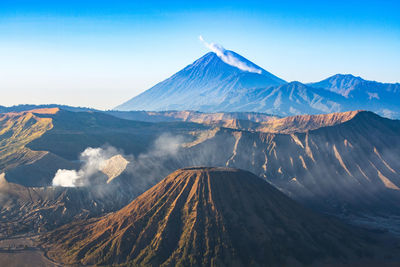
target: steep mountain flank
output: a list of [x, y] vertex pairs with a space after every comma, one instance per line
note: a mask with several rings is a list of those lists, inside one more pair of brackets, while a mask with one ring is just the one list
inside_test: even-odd
[[[264, 70], [257, 66], [260, 71], [259, 73], [255, 73], [242, 70], [226, 63], [214, 53], [210, 52], [205, 55], [169, 78], [163, 81], [141, 94], [115, 108], [118, 110], [147, 110], [151, 111], [170, 110], [187, 110], [210, 111], [230, 111], [228, 110], [219, 109], [220, 104], [224, 102], [229, 94], [248, 89], [270, 87], [276, 85], [284, 84], [286, 82], [281, 79]], [[234, 52], [229, 51], [242, 60], [253, 64]]]
[[[207, 54], [182, 70], [123, 104], [114, 109], [121, 111], [145, 111], [192, 110], [206, 112], [262, 112], [280, 116], [285, 116], [301, 114], [313, 114], [337, 112], [350, 108], [344, 104], [346, 98], [339, 94], [325, 90], [317, 89], [298, 82], [287, 83], [257, 66], [259, 73], [244, 71], [226, 63], [213, 52]], [[235, 54], [243, 60], [247, 60]]]
[[370, 112], [358, 112], [353, 118], [347, 121], [333, 126], [320, 128], [302, 133], [280, 134], [251, 132], [232, 130], [222, 128], [209, 134], [204, 132], [198, 136], [198, 140], [187, 144], [189, 153], [185, 158], [191, 160], [186, 164], [211, 164], [246, 169], [266, 179], [289, 195], [310, 205], [325, 211], [332, 211], [345, 214], [350, 210], [354, 212], [391, 213], [400, 214], [397, 203], [400, 199], [400, 168], [398, 157], [400, 150], [400, 122], [382, 118]]
[[359, 233], [335, 221], [319, 216], [297, 204], [257, 176], [245, 171], [223, 168], [206, 168], [196, 167], [183, 169], [174, 172], [119, 211], [101, 218], [69, 224], [48, 234], [44, 239], [49, 251], [48, 256], [66, 264], [94, 264], [98, 265], [117, 264], [160, 266], [209, 266], [213, 265], [224, 266], [278, 266], [288, 264], [309, 264], [316, 261], [337, 262], [344, 262], [368, 255], [368, 245]]

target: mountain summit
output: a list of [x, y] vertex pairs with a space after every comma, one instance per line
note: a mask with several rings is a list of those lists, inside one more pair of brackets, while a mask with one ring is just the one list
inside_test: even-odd
[[123, 111], [144, 110], [144, 111], [191, 110], [203, 112], [259, 112], [282, 116], [288, 116], [306, 114], [315, 114], [339, 112], [354, 110], [369, 110], [389, 118], [400, 118], [400, 111], [398, 103], [400, 95], [400, 83], [381, 83], [367, 80], [348, 74], [338, 74], [316, 83], [305, 84], [295, 81], [288, 83], [265, 70], [238, 54], [213, 44], [213, 52], [208, 53], [172, 76], [119, 106], [114, 109]]
[[50, 250], [48, 254], [51, 258], [66, 264], [101, 265], [158, 266], [275, 266], [309, 264], [314, 261], [345, 261], [368, 250], [368, 245], [359, 237], [359, 233], [339, 223], [318, 215], [304, 208], [284, 195], [265, 181], [251, 173], [237, 169], [221, 168], [194, 167], [177, 170], [119, 211], [98, 219], [74, 223], [63, 227], [51, 233], [45, 238]]
[[224, 54], [219, 56], [213, 52], [208, 53], [169, 78], [159, 83], [148, 90], [117, 107], [118, 110], [187, 110], [212, 111], [225, 101], [228, 96], [242, 90], [246, 90], [258, 88], [264, 88], [284, 84], [286, 82], [270, 73], [236, 53], [232, 51], [226, 50]]
[[355, 89], [356, 86], [363, 82], [365, 82], [365, 80], [360, 77], [357, 77], [350, 74], [337, 74], [319, 82], [309, 84], [311, 85], [311, 86], [319, 88], [323, 88], [342, 95], [346, 97], [348, 97], [350, 92]]
[[341, 111], [343, 107], [341, 104], [346, 98], [336, 93], [311, 87], [298, 82], [288, 83], [265, 70], [235, 52], [223, 49], [215, 49], [217, 52], [210, 52], [167, 79], [114, 109], [123, 111], [134, 110], [156, 111], [177, 110], [194, 110], [204, 112], [260, 112], [282, 116], [305, 114], [315, 114], [337, 112]]
[[326, 79], [316, 83], [309, 84], [311, 87], [324, 89], [336, 93], [345, 97], [345, 101], [341, 101], [340, 103], [348, 108], [369, 110], [389, 118], [400, 118], [400, 107], [399, 103], [400, 95], [400, 83], [382, 83], [374, 81], [365, 80], [360, 77], [354, 76], [350, 74], [337, 74]]

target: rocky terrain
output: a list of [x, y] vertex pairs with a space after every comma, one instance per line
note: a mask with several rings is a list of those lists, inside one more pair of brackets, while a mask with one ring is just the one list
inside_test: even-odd
[[67, 264], [109, 265], [114, 264], [160, 266], [214, 266], [264, 266], [303, 265], [317, 262], [347, 263], [366, 258], [374, 258], [372, 241], [359, 232], [331, 219], [322, 217], [299, 205], [258, 177], [246, 171], [224, 168], [208, 168], [196, 167], [177, 170], [171, 174], [119, 211], [100, 218], [68, 224], [48, 234], [43, 237], [44, 244], [49, 250], [48, 254], [51, 259]]
[[[253, 121], [253, 128], [244, 130], [243, 125], [232, 125], [228, 128], [206, 122], [198, 123], [178, 121], [153, 123], [128, 120], [97, 112], [73, 112], [61, 110], [43, 110], [9, 114], [3, 114], [2, 135], [1, 142], [6, 144], [0, 152], [3, 156], [0, 163], [8, 166], [1, 169], [2, 179], [0, 190], [0, 214], [3, 236], [29, 232], [45, 231], [79, 218], [88, 218], [117, 210], [154, 185], [174, 170], [190, 166], [214, 166], [239, 168], [250, 171], [261, 177], [290, 197], [315, 210], [335, 215], [343, 219], [385, 231], [398, 232], [398, 217], [400, 212], [397, 204], [400, 198], [400, 168], [397, 158], [400, 148], [400, 122], [383, 118], [373, 113], [361, 111], [320, 115], [310, 115], [273, 119], [267, 116], [266, 121]], [[113, 152], [105, 155], [98, 167], [86, 177], [86, 161], [82, 161], [81, 154], [88, 149], [108, 151], [109, 146]], [[67, 184], [72, 187], [53, 186], [53, 179], [60, 169], [87, 179], [83, 184]], [[227, 117], [221, 116], [220, 124]]]

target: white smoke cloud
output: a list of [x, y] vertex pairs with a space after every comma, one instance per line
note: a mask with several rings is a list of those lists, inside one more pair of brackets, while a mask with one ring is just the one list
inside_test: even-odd
[[80, 161], [84, 163], [79, 170], [73, 170], [59, 169], [56, 173], [54, 178], [52, 182], [53, 186], [71, 187], [84, 186], [88, 185], [89, 179], [99, 172], [102, 168], [108, 159], [114, 155], [118, 154], [117, 150], [113, 147], [99, 148], [94, 148], [88, 147], [82, 152], [80, 156]]
[[160, 156], [169, 155], [173, 155], [177, 154], [183, 143], [183, 137], [179, 136], [173, 136], [169, 134], [164, 134], [162, 135], [156, 139], [153, 145], [153, 151], [148, 152], [148, 154], [154, 154]]
[[[183, 143], [183, 137], [179, 136], [173, 136], [170, 134], [163, 134], [157, 138], [147, 151], [140, 154], [136, 157], [132, 155], [123, 155], [124, 158], [129, 160], [130, 164], [125, 171], [132, 175], [144, 177], [144, 176], [154, 178], [159, 176], [159, 173], [167, 174], [170, 172], [162, 172], [161, 169], [165, 169], [165, 160], [168, 160], [177, 155]], [[79, 170], [58, 169], [52, 182], [52, 186], [73, 187], [87, 186], [91, 184], [92, 178], [96, 178], [96, 175], [101, 175], [101, 172], [109, 159], [118, 154], [124, 154], [111, 146], [100, 148], [95, 148], [87, 147], [80, 155], [80, 160], [83, 164]]]
[[261, 74], [262, 70], [249, 65], [245, 62], [242, 61], [234, 55], [228, 51], [224, 49], [225, 48], [220, 45], [215, 43], [209, 43], [205, 41], [201, 35], [200, 34], [199, 39], [208, 49], [209, 49], [213, 52], [222, 60], [226, 63], [239, 69], [244, 71]]
[[81, 172], [80, 174], [75, 170], [59, 169], [56, 173], [54, 178], [52, 182], [53, 186], [72, 187], [78, 186], [78, 184], [82, 177], [81, 176]]

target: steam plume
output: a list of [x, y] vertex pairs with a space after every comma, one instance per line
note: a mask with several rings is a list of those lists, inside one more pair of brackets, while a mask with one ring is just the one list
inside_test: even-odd
[[[146, 177], [150, 180], [160, 176], [161, 172], [163, 176], [173, 170], [164, 166], [172, 167], [164, 161], [170, 160], [176, 156], [183, 142], [183, 138], [180, 136], [173, 136], [169, 134], [163, 134], [157, 138], [147, 151], [142, 153], [137, 156], [129, 155], [122, 155], [123, 159], [128, 159], [129, 165], [123, 167], [126, 173], [128, 173], [133, 177]], [[74, 170], [58, 169], [52, 182], [53, 186], [72, 187], [87, 186], [91, 184], [92, 179], [107, 173], [103, 171], [112, 156], [124, 154], [113, 147], [109, 146], [101, 148], [94, 148], [88, 147], [80, 154], [80, 160], [83, 164], [79, 170]], [[134, 185], [139, 188], [139, 184]], [[108, 177], [112, 179], [113, 177]]]
[[113, 147], [99, 148], [94, 148], [88, 147], [82, 152], [80, 156], [80, 161], [84, 163], [78, 171], [74, 170], [59, 169], [56, 173], [53, 179], [52, 184], [55, 186], [69, 187], [84, 186], [89, 183], [89, 179], [100, 171], [104, 165], [107, 160], [112, 156], [117, 154], [117, 150]]
[[222, 60], [226, 63], [239, 69], [244, 71], [261, 74], [262, 72], [261, 70], [252, 66], [250, 66], [245, 62], [244, 62], [229, 51], [225, 50], [221, 45], [214, 43], [209, 43], [205, 41], [201, 35], [200, 34], [199, 39], [208, 49], [209, 49], [213, 52]]

